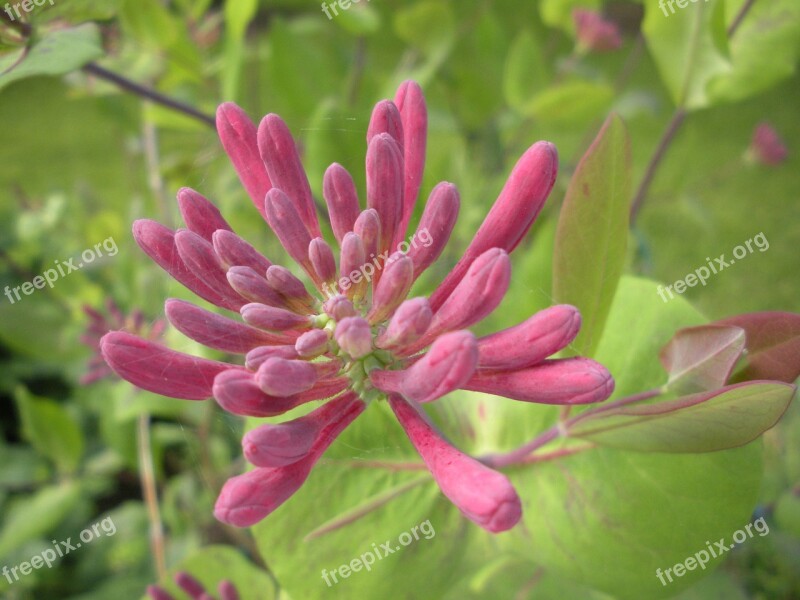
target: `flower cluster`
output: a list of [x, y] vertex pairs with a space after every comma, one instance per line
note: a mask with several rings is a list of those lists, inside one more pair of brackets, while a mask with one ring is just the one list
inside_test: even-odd
[[[574, 339], [581, 325], [578, 310], [568, 305], [554, 306], [509, 329], [478, 339], [468, 329], [495, 310], [508, 289], [511, 272], [509, 254], [526, 235], [551, 190], [557, 175], [557, 153], [549, 142], [536, 143], [520, 158], [498, 198], [460, 260], [430, 297], [406, 298], [413, 283], [441, 254], [456, 222], [460, 201], [456, 186], [442, 181], [431, 190], [416, 232], [426, 231], [431, 242], [396, 249], [405, 238], [421, 185], [426, 148], [427, 108], [419, 85], [405, 81], [393, 99], [376, 104], [367, 130], [366, 209], [362, 210], [352, 177], [340, 164], [332, 164], [324, 175], [323, 192], [339, 251], [339, 263], [322, 233], [310, 187], [288, 126], [276, 115], [268, 114], [257, 128], [237, 105], [223, 104], [217, 111], [217, 128], [222, 144], [258, 210], [316, 290], [312, 293], [291, 270], [274, 264], [236, 234], [213, 205], [196, 191], [183, 188], [178, 194], [179, 207], [187, 228], [173, 231], [151, 220], [138, 220], [132, 229], [139, 246], [163, 269], [203, 299], [242, 318], [241, 322], [178, 299], [166, 300], [166, 318], [186, 336], [213, 349], [244, 356], [243, 366], [186, 355], [125, 332], [111, 332], [102, 341], [103, 356], [118, 374], [138, 387], [172, 397], [194, 400], [214, 398], [223, 409], [237, 415], [271, 418], [313, 401], [329, 399], [300, 418], [253, 428], [243, 439], [244, 456], [255, 468], [226, 482], [214, 508], [218, 520], [247, 527], [269, 515], [301, 487], [316, 462], [336, 438], [371, 402], [386, 400], [446, 497], [467, 517], [491, 533], [511, 529], [521, 518], [521, 501], [507, 477], [453, 447], [429, 421], [420, 406], [460, 388], [524, 401], [551, 404], [593, 403], [608, 398], [614, 383], [606, 368], [587, 358], [548, 359]], [[389, 257], [370, 279], [352, 277], [341, 287], [341, 279], [381, 255]]]

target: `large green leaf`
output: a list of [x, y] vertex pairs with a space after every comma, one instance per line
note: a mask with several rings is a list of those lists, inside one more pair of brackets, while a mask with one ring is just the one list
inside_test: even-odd
[[776, 423], [784, 413], [794, 395], [796, 388], [790, 384], [758, 382], [732, 385], [713, 391], [640, 405], [631, 405], [584, 415], [573, 425], [568, 428], [568, 435], [618, 449], [648, 452], [670, 452], [679, 453], [712, 452], [740, 446], [752, 441]]
[[628, 231], [631, 174], [629, 138], [624, 124], [618, 116], [612, 115], [606, 121], [595, 140], [579, 164], [570, 182], [559, 219], [553, 261], [553, 296], [556, 302], [572, 304], [580, 310], [583, 324], [579, 335], [572, 346], [577, 354], [592, 355], [598, 344], [624, 264]]
[[[730, 43], [730, 48], [733, 65], [732, 71], [711, 80], [708, 90], [709, 96], [715, 100], [737, 101], [761, 92], [792, 75], [795, 71], [800, 52], [800, 4], [794, 0], [771, 0], [767, 2], [756, 2], [738, 28]], [[743, 5], [743, 0], [729, 1], [730, 5]]]
[[683, 9], [677, 8], [674, 13], [664, 14], [656, 2], [647, 3], [645, 18], [642, 27], [647, 44], [655, 60], [662, 78], [676, 106], [692, 109], [702, 108], [712, 103], [706, 88], [711, 80], [731, 70], [725, 25], [725, 0], [709, 0], [690, 4]]
[[62, 75], [76, 70], [104, 54], [98, 27], [90, 22], [76, 27], [54, 30], [33, 45], [28, 51], [23, 60], [19, 61], [12, 69], [0, 75], [0, 89], [17, 80], [40, 75]]

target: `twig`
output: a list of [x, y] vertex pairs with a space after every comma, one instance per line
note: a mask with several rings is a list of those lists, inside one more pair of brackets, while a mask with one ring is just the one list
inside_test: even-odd
[[164, 545], [165, 541], [158, 501], [151, 448], [149, 414], [140, 415], [138, 422], [137, 439], [140, 480], [144, 498], [147, 509], [150, 526], [150, 541], [154, 564], [158, 578], [163, 579], [167, 573]]
[[85, 72], [115, 84], [122, 89], [148, 99], [156, 103], [184, 114], [200, 121], [212, 128], [216, 128], [216, 122], [214, 117], [200, 111], [189, 105], [174, 99], [152, 89], [136, 83], [120, 75], [110, 71], [94, 63], [89, 63], [82, 68]]

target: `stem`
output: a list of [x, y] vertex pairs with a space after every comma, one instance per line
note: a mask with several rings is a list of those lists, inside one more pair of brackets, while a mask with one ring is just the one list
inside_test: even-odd
[[499, 468], [520, 462], [523, 459], [537, 449], [560, 437], [563, 430], [563, 423], [559, 423], [542, 433], [531, 441], [507, 453], [486, 455], [477, 459], [481, 462], [492, 468]]
[[[684, 120], [687, 113], [683, 107], [679, 106], [676, 110], [664, 133], [655, 153], [647, 167], [645, 174], [632, 203], [630, 215], [630, 224], [634, 224], [657, 170], [677, 132]], [[727, 34], [730, 40], [736, 32], [748, 13], [754, 5], [756, 0], [747, 0], [740, 10], [727, 30]]]
[[150, 541], [154, 564], [158, 578], [163, 579], [167, 574], [164, 545], [165, 541], [163, 528], [159, 508], [151, 448], [149, 415], [140, 415], [138, 422], [137, 439], [140, 479], [141, 485], [150, 523]]
[[110, 82], [124, 90], [128, 91], [166, 107], [177, 111], [202, 122], [210, 127], [215, 128], [216, 124], [214, 117], [200, 111], [189, 105], [169, 97], [157, 91], [134, 82], [120, 75], [110, 71], [94, 63], [89, 63], [82, 68], [87, 73]]

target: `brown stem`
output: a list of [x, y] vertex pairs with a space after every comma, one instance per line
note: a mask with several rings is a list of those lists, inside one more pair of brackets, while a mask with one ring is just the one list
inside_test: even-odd
[[165, 538], [159, 508], [151, 448], [149, 415], [140, 415], [138, 422], [137, 439], [140, 480], [150, 525], [150, 541], [154, 564], [158, 578], [162, 579], [166, 577], [167, 573], [165, 553]]

